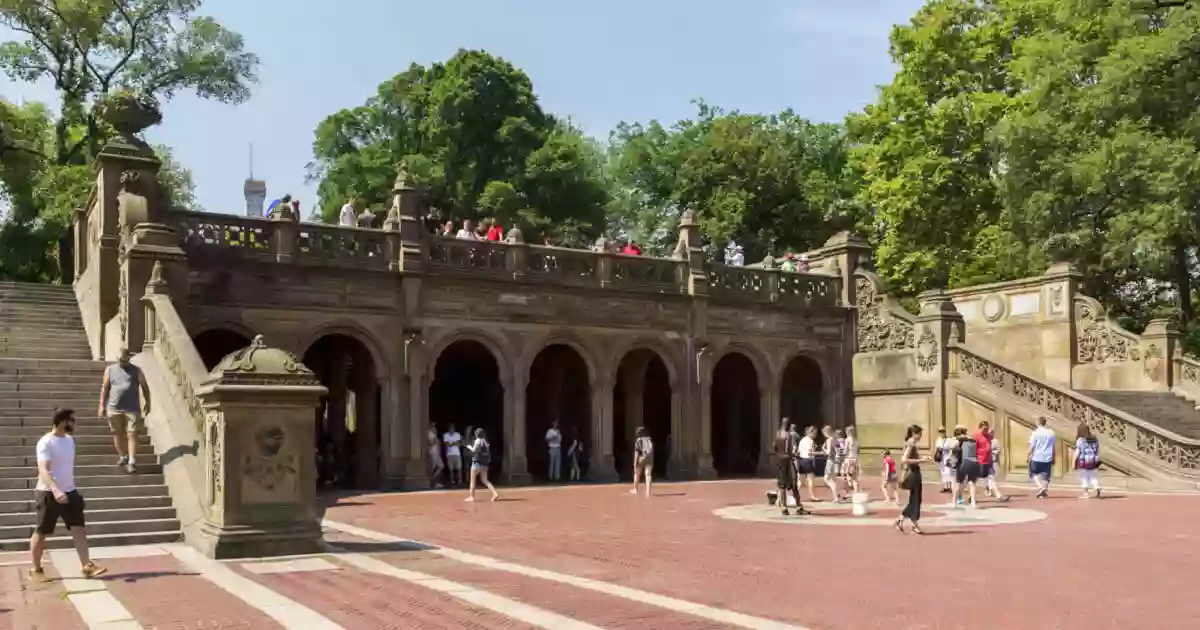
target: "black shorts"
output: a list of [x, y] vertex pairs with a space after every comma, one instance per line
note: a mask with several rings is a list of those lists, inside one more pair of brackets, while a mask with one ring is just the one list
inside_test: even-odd
[[798, 460], [798, 472], [802, 475], [814, 475], [816, 471], [816, 462], [815, 458], [802, 458]]
[[44, 535], [50, 535], [54, 533], [58, 520], [61, 518], [68, 529], [85, 526], [84, 510], [85, 504], [83, 496], [76, 489], [66, 493], [67, 503], [62, 505], [56, 501], [52, 492], [48, 491], [36, 490], [35, 494], [37, 522], [37, 531]]
[[981, 466], [978, 462], [962, 461], [957, 470], [956, 477], [957, 483], [975, 483], [981, 477]]
[[797, 490], [797, 485], [796, 474], [792, 463], [790, 459], [782, 459], [776, 462], [777, 470], [777, 485], [782, 490]]

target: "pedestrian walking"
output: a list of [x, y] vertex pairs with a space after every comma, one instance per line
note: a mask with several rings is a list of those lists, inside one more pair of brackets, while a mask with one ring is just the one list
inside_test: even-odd
[[652, 439], [644, 427], [637, 427], [634, 445], [633, 487], [629, 493], [636, 496], [639, 491], [639, 479], [644, 478], [646, 489], [646, 497], [651, 497], [654, 459], [654, 447]]
[[966, 427], [956, 427], [955, 432], [955, 437], [958, 441], [957, 452], [958, 465], [954, 497], [955, 507], [967, 500], [963, 492], [969, 497], [969, 505], [972, 509], [977, 507], [976, 484], [980, 476], [980, 463], [976, 440], [967, 434]]
[[897, 506], [899, 505], [897, 466], [895, 460], [892, 455], [890, 449], [885, 449], [883, 453], [883, 463], [881, 479], [881, 488], [884, 498], [884, 503], [890, 503]]
[[469, 486], [469, 496], [465, 501], [474, 502], [477, 480], [485, 485], [492, 492], [492, 502], [499, 500], [500, 496], [489, 479], [488, 472], [491, 460], [490, 445], [487, 440], [485, 430], [481, 427], [474, 430], [474, 442], [466, 447], [470, 452], [471, 460]]
[[987, 494], [994, 497], [999, 502], [1005, 502], [1009, 499], [1001, 493], [996, 482], [995, 471], [999, 453], [997, 441], [989, 423], [985, 421], [981, 421], [978, 426], [978, 431], [974, 434], [973, 438], [976, 443], [976, 448], [979, 464], [979, 478], [984, 480]]
[[799, 493], [797, 475], [793, 462], [795, 449], [792, 441], [793, 431], [789, 431], [787, 418], [785, 418], [773, 441], [772, 454], [777, 470], [777, 478], [778, 492], [777, 501], [783, 515], [789, 516], [786, 494], [790, 492], [793, 497], [798, 514], [809, 514], [803, 507]]
[[1098, 470], [1101, 463], [1099, 442], [1086, 423], [1080, 422], [1077, 431], [1075, 467], [1078, 472], [1081, 486], [1083, 490], [1082, 499], [1090, 499], [1090, 490], [1094, 490], [1096, 498], [1100, 498], [1101, 492], [1098, 475]]
[[438, 433], [436, 424], [431, 424], [427, 432], [428, 454], [432, 470], [431, 477], [431, 483], [434, 488], [441, 487], [441, 477], [445, 470], [445, 465], [443, 460], [441, 444], [438, 438]]
[[918, 524], [921, 516], [922, 493], [923, 483], [921, 473], [920, 464], [927, 459], [920, 455], [919, 444], [923, 431], [922, 427], [914, 424], [909, 427], [906, 432], [904, 449], [901, 456], [901, 462], [905, 468], [904, 476], [900, 484], [908, 491], [908, 502], [901, 515], [895, 522], [895, 527], [904, 534], [903, 520], [908, 520], [914, 533], [923, 534]]
[[118, 457], [118, 466], [125, 466], [127, 473], [136, 473], [136, 454], [142, 422], [142, 398], [144, 394], [147, 412], [150, 407], [150, 392], [141, 369], [131, 363], [132, 355], [128, 348], [120, 348], [118, 361], [106, 367], [103, 378], [97, 415], [106, 418]]
[[814, 453], [816, 447], [815, 440], [817, 430], [813, 425], [805, 428], [805, 433], [796, 446], [797, 468], [798, 475], [805, 481], [811, 502], [819, 502], [814, 490], [814, 479], [816, 464]]
[[561, 477], [562, 451], [562, 434], [558, 427], [558, 422], [554, 420], [545, 435], [545, 439], [549, 456], [549, 462], [548, 479], [553, 482], [559, 481]]
[[841, 503], [844, 497], [841, 488], [840, 480], [842, 465], [845, 458], [845, 441], [844, 434], [841, 429], [834, 431], [829, 425], [824, 428], [825, 436], [824, 451], [826, 455], [826, 463], [823, 477], [826, 485], [831, 491], [834, 503]]
[[1035, 498], [1047, 498], [1048, 490], [1054, 461], [1056, 436], [1052, 430], [1047, 427], [1047, 419], [1043, 416], [1037, 419], [1038, 426], [1032, 433], [1029, 440], [1028, 460], [1029, 464], [1029, 474], [1038, 488]]
[[859, 459], [860, 455], [860, 446], [855, 427], [851, 426], [845, 429], [845, 460], [843, 463], [842, 473], [850, 490], [855, 493], [860, 491], [859, 481], [860, 463]]
[[947, 437], [945, 427], [940, 427], [937, 431], [939, 436], [934, 445], [934, 461], [939, 464], [939, 471], [942, 488], [941, 493], [951, 493], [953, 488], [955, 475], [955, 470], [950, 467], [950, 454], [957, 445], [957, 441]]
[[583, 440], [579, 438], [576, 432], [572, 431], [574, 437], [571, 442], [568, 449], [568, 457], [570, 464], [570, 481], [580, 481], [582, 474], [581, 462], [584, 454], [584, 444]]
[[35, 448], [38, 474], [34, 495], [36, 510], [36, 526], [30, 540], [30, 549], [32, 566], [29, 570], [29, 578], [37, 583], [46, 581], [42, 560], [46, 538], [54, 533], [57, 523], [61, 519], [70, 531], [84, 578], [95, 578], [105, 573], [106, 569], [97, 565], [90, 559], [84, 515], [85, 500], [76, 487], [74, 474], [75, 444], [72, 434], [76, 425], [72, 409], [55, 409], [52, 418], [52, 430], [40, 438]]

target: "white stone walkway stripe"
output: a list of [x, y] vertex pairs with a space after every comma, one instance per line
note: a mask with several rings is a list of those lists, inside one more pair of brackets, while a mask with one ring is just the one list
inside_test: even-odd
[[235, 572], [224, 564], [205, 556], [193, 548], [181, 544], [168, 547], [169, 552], [179, 561], [205, 578], [273, 619], [285, 628], [297, 630], [346, 630], [339, 625], [313, 610]]
[[102, 580], [83, 578], [77, 553], [73, 550], [51, 550], [48, 555], [62, 578], [62, 583], [67, 594], [67, 598], [76, 609], [82, 619], [90, 630], [142, 630], [142, 627], [128, 610], [110, 593]]
[[564, 584], [714, 621], [725, 624], [755, 630], [811, 630], [806, 627], [740, 613], [601, 581], [526, 566], [397, 537], [347, 524], [324, 519], [323, 526], [365, 539], [394, 544], [407, 544], [425, 547], [427, 551], [459, 562]]
[[589, 624], [485, 591], [431, 575], [398, 568], [381, 560], [362, 554], [346, 552], [333, 545], [326, 545], [330, 550], [338, 553], [338, 559], [364, 571], [396, 578], [461, 600], [476, 607], [486, 609], [546, 630], [603, 630], [599, 627]]

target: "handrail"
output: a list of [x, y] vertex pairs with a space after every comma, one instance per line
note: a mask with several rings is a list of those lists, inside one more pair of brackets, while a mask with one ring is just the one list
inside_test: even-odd
[[948, 345], [951, 376], [968, 377], [987, 386], [998, 389], [1038, 408], [1042, 411], [1075, 423], [1084, 422], [1097, 434], [1148, 460], [1183, 474], [1200, 475], [1200, 440], [1192, 439], [1162, 428], [1075, 391], [1059, 387], [1031, 377], [952, 341]]
[[148, 294], [143, 299], [146, 311], [147, 345], [153, 344], [154, 354], [171, 377], [168, 381], [178, 399], [183, 400], [198, 431], [202, 431], [204, 416], [202, 401], [196, 392], [208, 376], [202, 359], [169, 297], [161, 294]]

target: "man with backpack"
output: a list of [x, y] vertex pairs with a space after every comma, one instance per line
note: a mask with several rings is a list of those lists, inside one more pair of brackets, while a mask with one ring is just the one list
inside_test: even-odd
[[651, 438], [644, 427], [639, 427], [636, 432], [636, 437], [634, 445], [633, 489], [629, 493], [636, 496], [639, 492], [639, 483], [640, 475], [644, 475], [646, 488], [646, 497], [651, 497], [652, 479], [654, 460], [654, 446]]

